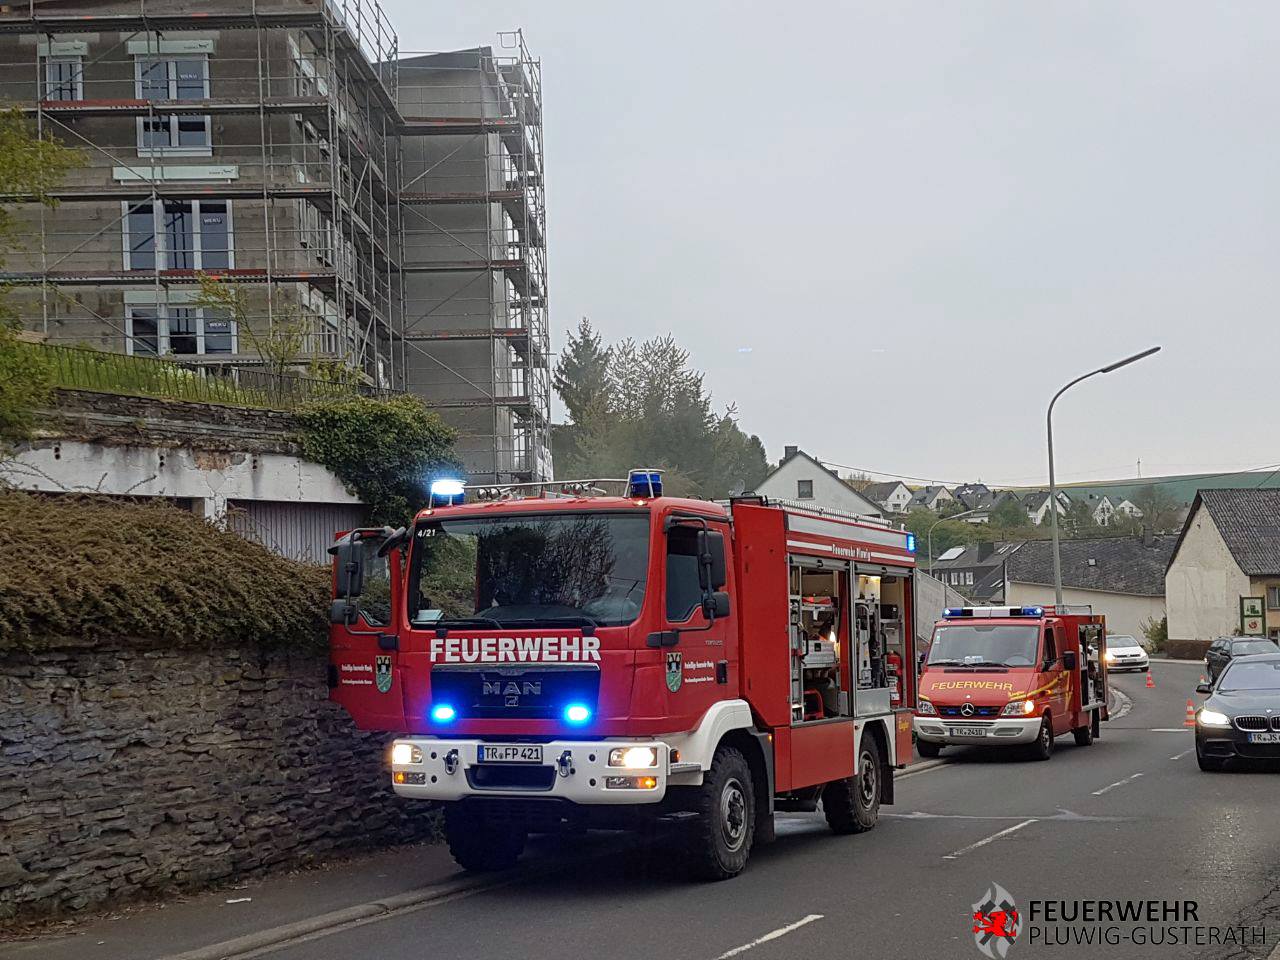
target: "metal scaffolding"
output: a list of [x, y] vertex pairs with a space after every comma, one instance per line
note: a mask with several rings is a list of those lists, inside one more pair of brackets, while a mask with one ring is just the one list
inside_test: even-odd
[[[519, 32], [500, 35], [499, 45], [446, 54], [402, 55], [394, 32], [374, 0], [222, 0], [202, 6], [179, 0], [29, 0], [0, 8], [0, 94], [31, 117], [38, 130], [81, 149], [85, 162], [57, 189], [55, 210], [33, 202], [20, 207], [31, 241], [1, 265], [23, 322], [54, 342], [83, 343], [121, 352], [168, 355], [185, 364], [204, 367], [260, 365], [263, 339], [297, 337], [302, 360], [344, 365], [369, 384], [417, 393], [461, 431], [460, 449], [473, 474], [502, 482], [549, 477], [549, 377], [540, 67]], [[239, 289], [244, 307], [239, 326], [197, 297], [202, 276], [215, 276]]]

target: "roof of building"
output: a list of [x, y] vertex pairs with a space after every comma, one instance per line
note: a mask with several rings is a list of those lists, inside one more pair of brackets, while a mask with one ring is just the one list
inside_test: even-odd
[[876, 482], [868, 484], [860, 491], [865, 496], [875, 501], [880, 502], [886, 499], [895, 491], [900, 487], [906, 486], [900, 481], [887, 481], [883, 482]]
[[[1180, 547], [1200, 504], [1204, 506], [1242, 572], [1251, 577], [1280, 575], [1280, 489], [1257, 488], [1253, 489], [1206, 489], [1198, 491], [1176, 544]], [[1176, 548], [1169, 558], [1170, 565], [1176, 555]]]
[[999, 541], [979, 544], [970, 544], [950, 548], [934, 560], [934, 565], [939, 569], [998, 567], [1019, 548], [1023, 541]]
[[[1060, 541], [1063, 587], [1146, 596], [1164, 596], [1165, 572], [1179, 538], [1172, 535], [1153, 536], [1150, 544], [1137, 537], [1090, 538]], [[1043, 585], [1054, 583], [1052, 544], [1049, 540], [1028, 541], [1008, 559], [1007, 576], [1010, 581]]]
[[786, 464], [796, 459], [802, 459], [811, 463], [843, 485], [853, 496], [865, 502], [877, 516], [881, 505], [868, 495], [855, 489], [847, 484], [835, 471], [829, 468], [821, 461], [796, 446], [787, 446], [784, 450], [784, 455], [775, 468], [757, 485], [757, 490], [777, 474]]
[[950, 497], [950, 492], [944, 485], [928, 485], [914, 491], [910, 502], [914, 504], [926, 504], [935, 499], [939, 494], [944, 492]]

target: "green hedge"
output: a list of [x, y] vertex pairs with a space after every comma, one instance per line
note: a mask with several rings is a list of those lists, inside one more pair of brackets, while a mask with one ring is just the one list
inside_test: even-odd
[[320, 651], [326, 645], [329, 574], [326, 568], [289, 561], [233, 533], [219, 530], [195, 515], [165, 504], [120, 502], [101, 497], [45, 497], [0, 489], [0, 649], [37, 646], [52, 640], [136, 639], [183, 647], [245, 645]]

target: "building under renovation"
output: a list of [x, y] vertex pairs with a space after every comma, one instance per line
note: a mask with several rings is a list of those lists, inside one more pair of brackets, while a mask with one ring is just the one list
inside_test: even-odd
[[419, 394], [461, 432], [459, 447], [473, 476], [502, 481], [549, 477], [549, 385], [540, 70], [518, 33], [500, 35], [498, 45], [445, 54], [405, 55], [378, 5], [368, 0], [32, 0], [0, 7], [0, 96], [19, 107], [39, 129], [80, 150], [83, 161], [58, 188], [56, 208], [32, 202], [21, 206], [23, 242], [0, 269], [25, 325], [55, 343], [171, 358], [213, 376], [286, 360], [304, 373], [342, 370], [367, 384]]

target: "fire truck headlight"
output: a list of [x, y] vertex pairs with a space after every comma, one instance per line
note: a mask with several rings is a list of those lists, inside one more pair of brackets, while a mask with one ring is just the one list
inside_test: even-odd
[[1229, 727], [1231, 723], [1230, 717], [1220, 712], [1205, 708], [1200, 710], [1197, 718], [1199, 723], [1204, 726], [1223, 727]]
[[1008, 702], [1002, 711], [1002, 716], [1026, 716], [1035, 713], [1037, 708], [1035, 703], [1030, 700], [1017, 700]]
[[918, 710], [921, 715], [936, 715], [936, 711], [934, 706], [929, 700], [921, 699], [918, 704]]
[[420, 764], [422, 760], [421, 750], [416, 746], [406, 743], [395, 743], [392, 748], [391, 761], [393, 765], [407, 765]]
[[613, 748], [609, 754], [608, 765], [612, 767], [635, 768], [657, 767], [658, 759], [658, 751], [652, 747]]

